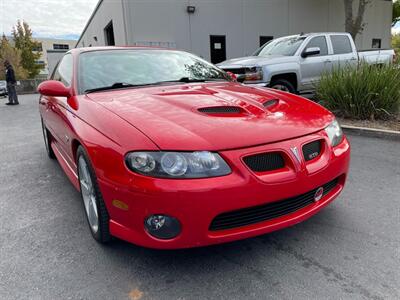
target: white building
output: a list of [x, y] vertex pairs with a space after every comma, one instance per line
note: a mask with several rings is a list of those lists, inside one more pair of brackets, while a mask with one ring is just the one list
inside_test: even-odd
[[[255, 51], [260, 45], [272, 38], [304, 32], [344, 31], [344, 25], [345, 21], [343, 0], [100, 0], [88, 22], [76, 46], [83, 47], [105, 45], [149, 45], [183, 49], [197, 54], [215, 63], [225, 59], [249, 55]], [[374, 47], [390, 48], [392, 8], [392, 0], [372, 0], [366, 11], [364, 20], [365, 26], [363, 33], [358, 36], [356, 43], [359, 49], [368, 49]]]

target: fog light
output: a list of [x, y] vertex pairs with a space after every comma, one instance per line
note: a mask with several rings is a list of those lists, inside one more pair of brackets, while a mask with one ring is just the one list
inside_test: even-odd
[[181, 227], [179, 221], [175, 218], [169, 216], [163, 215], [152, 215], [146, 219], [145, 223], [145, 227], [148, 232], [153, 236], [160, 239], [170, 239], [174, 238], [179, 235], [181, 231]]

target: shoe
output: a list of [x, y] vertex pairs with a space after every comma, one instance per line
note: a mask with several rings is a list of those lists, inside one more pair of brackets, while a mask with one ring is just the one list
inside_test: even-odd
[[7, 105], [12, 105], [14, 104], [9, 102], [7, 103], [5, 104]]
[[19, 105], [19, 102], [17, 102], [12, 105]]

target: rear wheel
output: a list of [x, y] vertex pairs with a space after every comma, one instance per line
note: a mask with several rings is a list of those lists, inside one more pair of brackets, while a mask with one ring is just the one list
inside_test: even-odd
[[42, 130], [45, 146], [47, 154], [50, 159], [54, 159], [56, 158], [53, 150], [51, 147], [51, 137], [48, 130], [45, 126], [42, 118], [41, 122], [42, 126]]
[[97, 181], [94, 171], [87, 154], [81, 145], [79, 146], [77, 152], [77, 156], [78, 176], [83, 203], [87, 220], [92, 235], [99, 243], [106, 243], [110, 241], [111, 237], [109, 230], [109, 216], [101, 193]]
[[292, 93], [296, 93], [295, 87], [294, 87], [292, 83], [285, 79], [276, 79], [278, 80], [274, 80], [270, 85], [271, 88], [287, 92]]

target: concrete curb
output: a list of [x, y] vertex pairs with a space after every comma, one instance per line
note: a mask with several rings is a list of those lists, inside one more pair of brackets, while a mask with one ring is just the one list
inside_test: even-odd
[[350, 134], [363, 136], [381, 138], [392, 140], [400, 142], [400, 132], [398, 131], [386, 130], [380, 129], [376, 129], [363, 127], [359, 127], [347, 125], [341, 125], [342, 128], [346, 134]]

